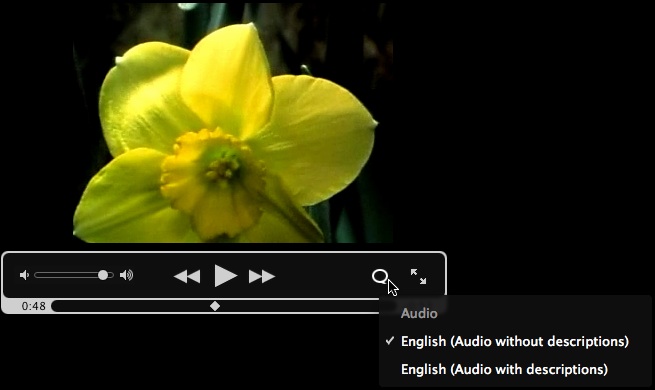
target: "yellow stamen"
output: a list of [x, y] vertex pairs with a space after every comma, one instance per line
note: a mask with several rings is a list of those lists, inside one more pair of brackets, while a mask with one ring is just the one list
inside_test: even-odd
[[174, 148], [174, 154], [165, 158], [162, 164], [161, 191], [164, 197], [170, 200], [172, 207], [188, 214], [191, 218], [194, 229], [203, 240], [211, 240], [223, 235], [233, 237], [256, 223], [261, 215], [261, 195], [265, 186], [264, 175], [265, 171], [262, 161], [255, 160], [249, 147], [234, 137], [224, 133], [219, 129], [211, 132], [204, 129], [197, 132], [185, 133], [177, 139]]

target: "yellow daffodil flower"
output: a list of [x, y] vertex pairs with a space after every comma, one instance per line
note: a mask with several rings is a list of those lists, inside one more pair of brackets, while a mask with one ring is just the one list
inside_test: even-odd
[[158, 42], [140, 44], [129, 50], [107, 75], [100, 92], [100, 117], [105, 139], [114, 159], [94, 176], [86, 188], [74, 215], [74, 235], [88, 242], [319, 242], [323, 240], [322, 232], [302, 207], [320, 202], [339, 192], [355, 179], [370, 156], [376, 122], [365, 108], [351, 93], [328, 80], [306, 76], [271, 76], [268, 61], [254, 24], [242, 24], [221, 28], [202, 39], [192, 51]]

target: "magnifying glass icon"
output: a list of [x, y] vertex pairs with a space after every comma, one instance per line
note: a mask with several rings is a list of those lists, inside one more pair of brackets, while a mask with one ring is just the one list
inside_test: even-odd
[[[388, 274], [386, 270], [382, 269], [377, 269], [373, 271], [372, 276], [373, 281], [380, 284], [386, 284], [388, 279]], [[376, 279], [376, 273], [378, 273], [378, 272], [383, 274], [383, 279], [379, 280], [380, 279]]]
[[[388, 290], [388, 294], [390, 294], [394, 296], [397, 296], [397, 291], [399, 290], [391, 280], [389, 279], [387, 271], [383, 269], [377, 269], [373, 271], [372, 276], [373, 281], [380, 284], [387, 284]], [[376, 273], [380, 273], [384, 274], [382, 279], [377, 279], [376, 277]]]

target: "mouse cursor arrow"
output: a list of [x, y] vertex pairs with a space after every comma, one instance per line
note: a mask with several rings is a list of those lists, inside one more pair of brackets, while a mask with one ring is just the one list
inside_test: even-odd
[[390, 294], [394, 296], [397, 296], [397, 291], [400, 289], [389, 279], [387, 279], [388, 290], [388, 294]]

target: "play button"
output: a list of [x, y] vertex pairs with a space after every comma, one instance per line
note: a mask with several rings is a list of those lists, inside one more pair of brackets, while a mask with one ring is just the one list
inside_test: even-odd
[[232, 279], [237, 276], [237, 275], [223, 268], [216, 265], [215, 266], [215, 287], [216, 287]]

